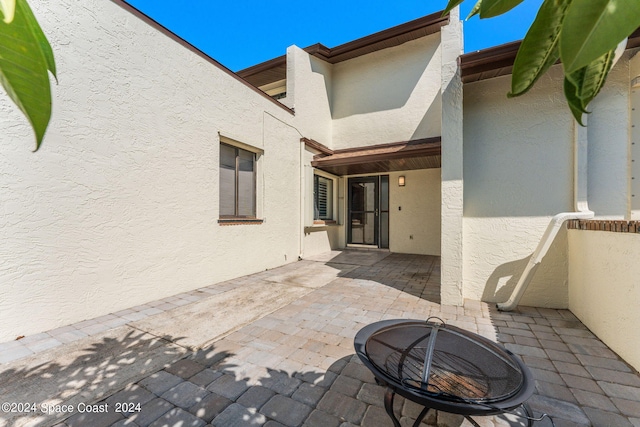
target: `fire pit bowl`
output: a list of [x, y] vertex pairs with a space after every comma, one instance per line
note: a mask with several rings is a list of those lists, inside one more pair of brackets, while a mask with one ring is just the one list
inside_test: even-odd
[[[381, 321], [366, 326], [357, 333], [354, 343], [356, 353], [365, 366], [371, 370], [379, 384], [386, 385], [385, 408], [396, 427], [401, 426], [393, 412], [393, 399], [396, 393], [425, 407], [414, 425], [418, 426], [430, 408], [462, 415], [468, 419], [472, 416], [487, 416], [509, 412], [521, 406], [533, 394], [534, 384], [530, 371], [515, 355], [502, 346], [481, 336], [444, 323], [431, 321], [436, 318], [430, 318], [426, 321], [399, 319]], [[531, 415], [529, 409], [524, 405], [525, 418]]]

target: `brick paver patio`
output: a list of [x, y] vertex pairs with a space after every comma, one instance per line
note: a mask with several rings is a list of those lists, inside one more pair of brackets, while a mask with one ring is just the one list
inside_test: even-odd
[[[383, 388], [375, 384], [373, 377], [354, 354], [353, 339], [356, 332], [366, 324], [389, 318], [427, 318], [435, 315], [449, 323], [496, 340], [521, 357], [535, 376], [536, 392], [529, 402], [537, 416], [544, 412], [552, 416], [556, 426], [640, 426], [640, 376], [578, 321], [569, 311], [521, 307], [513, 313], [499, 313], [489, 304], [468, 300], [463, 307], [440, 306], [439, 301], [439, 261], [438, 257], [392, 254], [372, 265], [360, 266], [274, 312], [237, 330], [200, 351], [188, 353], [185, 357], [97, 402], [101, 407], [125, 404], [126, 412], [76, 413], [57, 425], [61, 427], [153, 426], [215, 426], [224, 427], [247, 426], [372, 427], [392, 425], [383, 408]], [[88, 327], [118, 322], [127, 315], [134, 318], [141, 310], [89, 322], [84, 328], [73, 327], [28, 340], [27, 344], [56, 338], [63, 346], [65, 337], [72, 338]], [[403, 425], [411, 425], [422, 408], [399, 397], [395, 403]], [[444, 413], [429, 415], [422, 425], [471, 426], [462, 417]], [[508, 415], [475, 419], [483, 427], [525, 425]], [[147, 306], [145, 316], [154, 316], [149, 310], [182, 301], [182, 296]], [[265, 275], [279, 274], [280, 268], [239, 279], [237, 283], [264, 279]], [[193, 301], [216, 293], [214, 285], [209, 292], [190, 292]], [[235, 286], [225, 282], [218, 287], [222, 291]], [[9, 353], [0, 344], [0, 357]], [[534, 425], [551, 426], [547, 419]]]

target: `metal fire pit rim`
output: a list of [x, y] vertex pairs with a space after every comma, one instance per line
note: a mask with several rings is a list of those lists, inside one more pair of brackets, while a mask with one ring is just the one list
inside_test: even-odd
[[466, 416], [483, 416], [500, 414], [518, 407], [528, 400], [536, 389], [531, 372], [521, 359], [502, 346], [478, 334], [447, 324], [440, 326], [454, 330], [461, 331], [465, 334], [470, 334], [480, 342], [490, 345], [498, 345], [514, 360], [522, 372], [523, 376], [523, 384], [517, 393], [503, 400], [496, 401], [489, 404], [462, 402], [447, 400], [415, 391], [402, 385], [399, 380], [388, 375], [376, 367], [370, 360], [365, 350], [366, 344], [373, 334], [389, 327], [405, 324], [424, 325], [429, 323], [423, 319], [389, 319], [372, 323], [362, 328], [356, 335], [354, 339], [355, 351], [361, 361], [374, 375], [376, 379], [395, 392], [408, 399], [430, 408]]

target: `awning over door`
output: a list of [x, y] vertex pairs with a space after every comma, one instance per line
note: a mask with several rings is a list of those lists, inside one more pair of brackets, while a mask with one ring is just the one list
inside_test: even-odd
[[360, 147], [333, 151], [332, 154], [319, 154], [315, 156], [311, 165], [319, 169], [339, 176], [344, 175], [379, 173], [408, 170], [435, 168], [441, 168], [441, 137], [436, 137], [409, 141]]

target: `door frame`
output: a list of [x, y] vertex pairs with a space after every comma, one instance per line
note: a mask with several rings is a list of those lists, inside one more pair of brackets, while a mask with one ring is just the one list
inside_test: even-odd
[[[389, 175], [377, 175], [350, 177], [347, 178], [347, 198], [346, 221], [347, 225], [346, 230], [346, 241], [347, 245], [364, 245], [374, 247], [382, 248], [381, 244], [384, 239], [382, 239], [382, 212], [387, 213], [385, 221], [389, 222], [389, 209], [388, 205], [384, 211], [381, 210], [382, 184], [383, 177], [385, 177], [387, 182], [387, 193], [386, 198], [388, 201], [389, 184]], [[352, 240], [352, 213], [368, 214], [369, 213], [374, 213], [374, 244], [360, 243], [354, 243]], [[352, 211], [352, 184], [357, 182], [374, 183], [374, 210]], [[389, 238], [387, 234], [385, 248], [388, 248]], [[387, 229], [389, 224], [387, 223]]]

